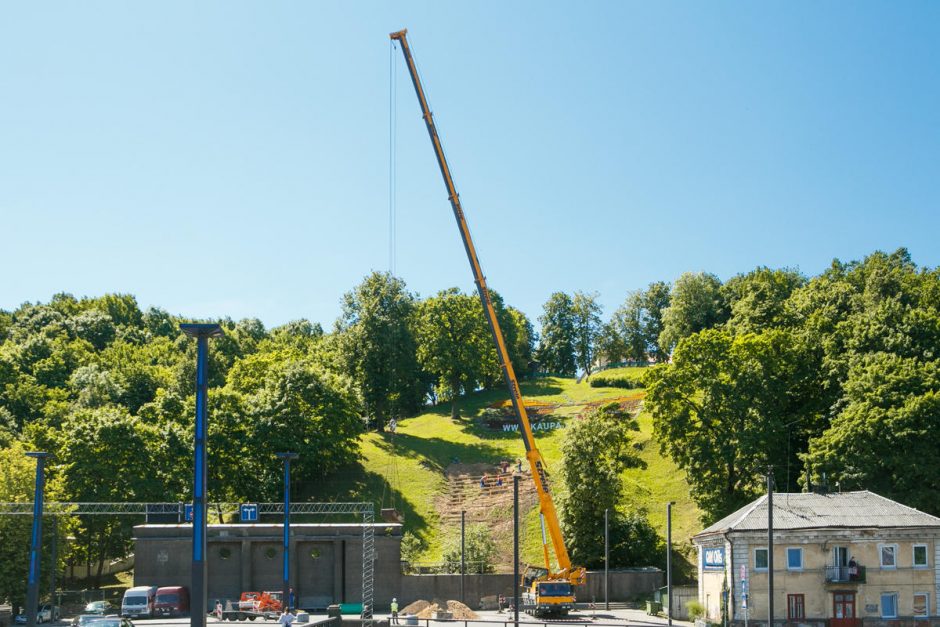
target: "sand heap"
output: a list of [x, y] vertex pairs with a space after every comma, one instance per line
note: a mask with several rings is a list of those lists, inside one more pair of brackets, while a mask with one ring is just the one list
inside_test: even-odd
[[426, 619], [433, 618], [434, 612], [441, 611], [446, 611], [451, 612], [454, 619], [466, 620], [479, 618], [480, 617], [466, 605], [456, 600], [449, 600], [445, 603], [438, 601], [429, 604], [427, 601], [420, 600], [413, 603], [406, 608], [406, 613], [411, 613], [408, 609], [414, 607], [422, 607], [422, 609], [416, 612], [417, 617]]
[[401, 610], [400, 614], [405, 614], [414, 615], [418, 614], [431, 605], [428, 601], [419, 599], [408, 605]]

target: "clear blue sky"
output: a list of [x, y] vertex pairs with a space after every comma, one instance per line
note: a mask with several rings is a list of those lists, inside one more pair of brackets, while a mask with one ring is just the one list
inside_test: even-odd
[[[759, 265], [797, 267], [811, 276], [837, 258], [848, 260], [906, 245], [919, 265], [940, 266], [940, 2], [639, 3], [613, 2], [358, 2], [10, 2], [0, 12], [0, 309], [67, 291], [78, 296], [130, 291], [142, 303], [192, 317], [258, 317], [270, 326], [302, 317], [332, 325], [342, 295], [372, 270], [388, 268], [389, 32], [407, 26], [490, 284], [534, 319], [552, 291], [599, 291], [608, 314], [630, 290], [692, 270], [709, 270], [724, 279]], [[398, 274], [423, 296], [452, 285], [471, 290], [471, 277], [407, 75], [398, 61]]]

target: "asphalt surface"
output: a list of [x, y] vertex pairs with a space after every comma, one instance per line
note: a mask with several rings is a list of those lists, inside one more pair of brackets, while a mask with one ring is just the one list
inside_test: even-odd
[[[519, 622], [534, 625], [557, 625], [562, 626], [581, 625], [610, 625], [662, 627], [668, 624], [665, 618], [650, 616], [639, 610], [601, 610], [593, 611], [585, 610], [570, 615], [564, 619], [539, 619], [520, 613]], [[478, 611], [479, 620], [464, 620], [440, 621], [419, 619], [416, 627], [497, 627], [513, 624], [511, 612]], [[135, 627], [186, 627], [191, 624], [189, 617], [174, 618], [132, 619]], [[277, 627], [277, 622], [273, 620], [265, 621], [260, 618], [254, 621], [221, 621], [209, 615], [206, 622], [207, 627], [223, 627], [223, 625], [244, 627], [266, 625]], [[63, 620], [44, 624], [52, 627], [70, 627], [70, 616]], [[672, 620], [675, 627], [694, 627], [691, 622]], [[311, 623], [327, 618], [326, 614], [310, 614]], [[389, 617], [387, 613], [375, 613], [374, 618], [378, 621], [387, 621]], [[405, 619], [401, 616], [398, 624], [407, 627]], [[302, 627], [303, 623], [295, 623], [295, 627]], [[358, 615], [347, 617], [351, 619], [358, 619]]]

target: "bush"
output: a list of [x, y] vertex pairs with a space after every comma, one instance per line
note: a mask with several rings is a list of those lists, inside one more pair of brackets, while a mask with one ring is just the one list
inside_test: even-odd
[[644, 387], [642, 381], [631, 378], [625, 375], [615, 374], [606, 374], [602, 372], [592, 376], [589, 381], [591, 387], [610, 387], [632, 389]]
[[694, 621], [701, 618], [705, 617], [705, 608], [700, 602], [696, 600], [692, 600], [687, 603], [686, 606], [690, 620]]

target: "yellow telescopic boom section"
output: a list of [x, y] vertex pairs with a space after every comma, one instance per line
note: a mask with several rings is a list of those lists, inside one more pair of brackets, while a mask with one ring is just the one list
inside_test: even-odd
[[406, 36], [406, 29], [390, 34], [391, 39], [399, 42], [411, 77], [444, 182], [470, 265], [496, 349], [498, 360], [509, 389], [511, 401], [518, 419], [526, 451], [526, 456], [531, 468], [540, 503], [540, 510], [545, 521], [559, 567], [559, 571], [553, 572], [546, 555], [546, 568], [551, 572], [549, 579], [565, 579], [574, 584], [584, 583], [584, 568], [573, 568], [562, 536], [557, 514], [548, 485], [544, 461], [536, 445], [521, 393], [495, 312], [465, 216], [419, 76]]

